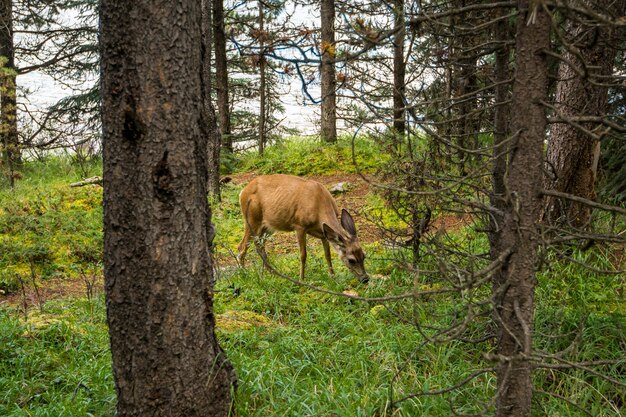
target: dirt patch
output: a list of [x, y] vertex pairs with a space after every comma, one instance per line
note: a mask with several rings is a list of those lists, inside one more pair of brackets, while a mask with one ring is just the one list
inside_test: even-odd
[[626, 266], [626, 244], [616, 245], [616, 247], [613, 251], [610, 259], [613, 266], [617, 269], [624, 269]]
[[[87, 293], [87, 286], [85, 280], [81, 278], [71, 278], [66, 277], [49, 279], [42, 282], [38, 283], [38, 289], [33, 288], [32, 283], [25, 283], [24, 289], [12, 294], [0, 294], [0, 306], [6, 305], [19, 306], [23, 309], [30, 309], [44, 303], [49, 300], [70, 297], [86, 297]], [[103, 277], [94, 279], [95, 285], [93, 289], [94, 293], [101, 293], [103, 290]]]

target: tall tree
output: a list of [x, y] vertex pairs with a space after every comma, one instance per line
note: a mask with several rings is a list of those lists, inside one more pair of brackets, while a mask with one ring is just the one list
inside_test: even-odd
[[201, 0], [202, 16], [202, 77], [204, 108], [206, 117], [208, 136], [208, 144], [207, 148], [208, 158], [208, 177], [207, 188], [212, 200], [217, 202], [221, 201], [220, 184], [220, 165], [221, 135], [219, 131], [215, 109], [212, 102], [212, 89], [211, 62], [213, 38], [212, 27], [212, 7], [211, 0]]
[[265, 27], [265, 6], [263, 0], [258, 0], [258, 31], [259, 51], [258, 55], [259, 69], [259, 115], [258, 146], [259, 154], [263, 155], [267, 140], [266, 137], [267, 93], [267, 89], [266, 85], [267, 81], [267, 75], [266, 71], [267, 63], [265, 56], [265, 45], [267, 38]]
[[0, 143], [1, 147], [0, 149], [3, 160], [7, 165], [9, 169], [9, 177], [12, 185], [13, 183], [13, 169], [21, 160], [21, 154], [19, 146], [17, 122], [16, 93], [16, 79], [15, 56], [13, 33], [13, 0], [0, 0]]
[[230, 408], [233, 370], [215, 338], [209, 245], [211, 212], [206, 197], [207, 168], [206, 151], [207, 125], [203, 115], [201, 3], [191, 0], [180, 0], [163, 3], [152, 0], [101, 0], [101, 24], [104, 168], [104, 250], [106, 302], [119, 416], [226, 416]]
[[506, 192], [500, 235], [495, 252], [499, 254], [511, 252], [493, 279], [494, 317], [497, 327], [497, 354], [494, 358], [497, 362], [496, 372], [497, 380], [496, 416], [530, 416], [532, 396], [531, 361], [534, 312], [535, 267], [538, 256], [537, 251], [538, 221], [541, 204], [543, 145], [547, 122], [541, 102], [547, 100], [548, 76], [545, 51], [549, 50], [551, 19], [535, 1], [518, 0], [515, 73], [512, 95], [512, 108], [516, 109], [512, 119], [512, 131], [515, 136], [509, 150], [508, 173], [504, 179]]
[[219, 127], [222, 138], [223, 149], [227, 152], [233, 153], [233, 145], [231, 133], [231, 118], [228, 81], [228, 75], [226, 45], [224, 6], [224, 0], [212, 0], [213, 10], [212, 22], [213, 26], [213, 34], [215, 46], [215, 79], [217, 94], [217, 107], [219, 119]]
[[[458, 120], [454, 129], [460, 152], [459, 158], [462, 175], [466, 175], [466, 162], [472, 154], [462, 149], [476, 149], [479, 129], [476, 123], [477, 118], [475, 113], [477, 96], [475, 92], [478, 83], [477, 76], [477, 63], [480, 53], [475, 52], [476, 46], [480, 44], [481, 33], [471, 29], [464, 30], [460, 37], [459, 54], [456, 58], [458, 70], [453, 73], [455, 90], [454, 95], [454, 101], [458, 102]], [[458, 26], [468, 26], [472, 28], [477, 26], [477, 15], [469, 11], [459, 15]], [[461, 8], [469, 8], [480, 4], [481, 0], [461, 0]]]
[[405, 25], [406, 27], [404, 8], [404, 0], [394, 0], [394, 30], [395, 32], [393, 44], [394, 55], [393, 64], [393, 72], [394, 76], [393, 89], [393, 122], [394, 130], [399, 134], [404, 134], [405, 130], [405, 80], [406, 66], [404, 52], [404, 44], [406, 32]]
[[320, 0], [321, 4], [321, 43], [320, 47], [321, 61], [321, 137], [324, 142], [332, 143], [337, 141], [336, 118], [336, 79], [335, 62], [336, 54], [335, 31], [335, 0]]
[[[616, 51], [615, 47], [623, 33], [620, 28], [605, 24], [601, 25], [585, 16], [571, 16], [566, 31], [563, 59], [560, 63], [559, 68], [554, 109], [557, 122], [552, 129], [547, 155], [548, 164], [553, 175], [547, 180], [546, 188], [556, 191], [567, 193], [590, 200], [596, 200], [596, 182], [600, 152], [600, 140], [608, 131], [603, 124], [608, 103], [608, 89], [615, 61]], [[590, 222], [591, 206], [570, 201], [566, 206], [564, 201], [553, 197], [547, 198], [545, 217], [549, 223], [568, 224], [575, 227], [584, 227]], [[626, 2], [610, 0], [583, 1], [591, 12], [607, 15], [607, 20], [623, 17], [626, 7]]]
[[[506, 182], [508, 152], [507, 139], [510, 135], [509, 124], [510, 110], [509, 106], [510, 86], [507, 82], [510, 76], [510, 68], [509, 59], [510, 51], [509, 42], [512, 36], [508, 20], [500, 19], [492, 30], [494, 39], [500, 44], [495, 55], [494, 78], [494, 96], [495, 104], [493, 128], [493, 140], [490, 203], [494, 210], [489, 215], [490, 228], [489, 239], [492, 259], [497, 259], [501, 249], [499, 241], [501, 237], [500, 225], [503, 224], [503, 214], [506, 207]], [[504, 17], [509, 13], [509, 9], [500, 9], [497, 17]]]
[[99, 149], [100, 131], [100, 93], [98, 88], [97, 77], [99, 69], [98, 40], [98, 4], [97, 0], [74, 0], [70, 2], [51, 2], [47, 0], [16, 0], [14, 5], [16, 52], [16, 59], [20, 64], [17, 70], [18, 76], [36, 71], [54, 80], [58, 84], [72, 89], [70, 93], [48, 108], [36, 108], [20, 106], [20, 136], [20, 144], [23, 150], [69, 147], [78, 152], [82, 148]]

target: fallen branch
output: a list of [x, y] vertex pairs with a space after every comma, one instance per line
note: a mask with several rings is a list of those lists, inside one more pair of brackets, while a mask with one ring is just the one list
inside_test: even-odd
[[83, 181], [78, 182], [70, 184], [70, 187], [80, 187], [88, 185], [97, 185], [102, 186], [103, 182], [103, 181], [102, 177], [96, 176], [95, 176], [83, 180]]

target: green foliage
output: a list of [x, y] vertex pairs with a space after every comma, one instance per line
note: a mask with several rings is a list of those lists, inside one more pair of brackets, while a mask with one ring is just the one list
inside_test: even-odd
[[354, 142], [355, 151], [353, 156], [352, 147], [352, 138], [348, 137], [338, 138], [337, 144], [324, 144], [318, 138], [310, 139], [291, 139], [285, 140], [267, 149], [264, 156], [260, 157], [255, 151], [243, 154], [240, 171], [255, 171], [261, 174], [276, 173], [286, 173], [296, 175], [315, 175], [345, 173], [354, 173], [358, 170], [365, 172], [373, 172], [379, 165], [387, 160], [386, 156], [374, 142], [366, 138], [358, 137]]
[[[626, 305], [623, 292], [625, 281], [619, 275], [600, 272], [614, 268], [611, 264], [621, 262], [613, 256], [614, 249], [609, 247], [597, 247], [586, 251], [574, 249], [570, 255], [576, 262], [565, 262], [552, 253], [545, 254], [547, 267], [538, 276], [539, 284], [536, 297], [535, 330], [538, 335], [547, 335], [535, 339], [536, 348], [553, 355], [558, 359], [549, 362], [556, 364], [571, 362], [617, 361], [599, 368], [601, 373], [624, 384], [624, 355], [626, 343]], [[537, 388], [568, 398], [581, 406], [595, 416], [622, 415], [620, 411], [626, 401], [626, 391], [620, 386], [600, 377], [596, 377], [582, 369], [548, 369], [538, 369], [534, 377]], [[564, 404], [560, 400], [540, 394], [540, 398], [536, 402], [536, 415], [554, 415], [549, 411], [562, 408]], [[598, 272], [594, 272], [582, 265], [594, 265]], [[573, 407], [571, 413], [561, 415], [579, 415]]]
[[10, 310], [0, 309], [0, 416], [81, 416], [115, 416], [115, 397], [108, 344], [108, 333], [105, 322], [105, 309], [102, 297], [97, 304], [97, 315], [91, 316], [86, 302], [82, 300], [66, 300], [62, 302], [51, 302], [46, 305], [46, 314], [31, 314], [26, 322]]
[[[575, 316], [596, 313], [626, 315], [626, 306], [623, 291], [626, 281], [624, 277], [618, 274], [602, 271], [612, 271], [622, 263], [622, 270], [624, 260], [619, 258], [619, 251], [611, 246], [602, 246], [589, 250], [583, 250], [576, 248], [564, 248], [573, 252], [569, 255], [574, 262], [567, 262], [559, 258], [556, 253], [550, 252], [545, 255], [546, 268], [539, 274], [540, 288], [537, 295], [540, 306], [558, 305], [562, 309]], [[592, 266], [595, 270], [591, 270], [584, 265]]]
[[[236, 405], [237, 415], [252, 416], [304, 415], [308, 416], [435, 415], [449, 415], [449, 405], [444, 397], [423, 397], [401, 402], [397, 409], [391, 406], [392, 401], [411, 393], [445, 386], [468, 375], [473, 362], [466, 361], [460, 366], [448, 367], [449, 360], [457, 363], [467, 355], [461, 344], [444, 349], [436, 345], [421, 346], [423, 339], [410, 323], [400, 321], [392, 315], [381, 312], [381, 307], [307, 290], [270, 275], [258, 276], [253, 266], [246, 271], [240, 271], [218, 282], [216, 304], [219, 313], [225, 308], [253, 311], [270, 319], [270, 324], [220, 331], [221, 342], [234, 363], [240, 378]], [[350, 277], [341, 273], [334, 279], [324, 274], [314, 272], [307, 276], [307, 282], [338, 291], [351, 288], [369, 296], [393, 291], [394, 281], [379, 282], [366, 288], [352, 285]], [[297, 256], [275, 260], [279, 269], [297, 271]], [[314, 260], [309, 271], [323, 270], [322, 259]], [[468, 396], [477, 395], [476, 390], [471, 389], [460, 395]], [[493, 392], [492, 383], [489, 388], [480, 387], [487, 392]]]
[[[239, 380], [235, 406], [238, 416], [358, 416], [451, 415], [451, 403], [455, 411], [472, 414], [494, 398], [495, 380], [493, 373], [485, 373], [459, 390], [440, 396], [416, 396], [392, 406], [392, 402], [411, 394], [444, 389], [469, 377], [476, 369], [493, 366], [482, 354], [494, 351], [494, 341], [427, 343], [425, 338], [463, 318], [464, 297], [489, 298], [491, 289], [489, 281], [471, 294], [445, 293], [389, 303], [356, 301], [307, 289], [261, 271], [259, 258], [251, 248], [246, 269], [238, 268], [232, 256], [243, 231], [237, 198], [242, 185], [225, 185], [222, 204], [213, 208], [213, 221], [218, 225], [216, 240], [219, 273], [214, 295], [219, 340], [235, 366]], [[86, 294], [88, 298], [73, 298], [45, 303], [42, 313], [31, 308], [27, 318], [16, 308], [0, 303], [0, 416], [114, 416], [115, 401], [103, 297]], [[10, 293], [20, 289], [16, 276], [29, 277], [32, 265], [42, 288], [48, 276], [69, 277], [84, 274], [101, 278], [102, 236], [102, 190], [98, 187], [69, 188], [68, 184], [83, 177], [82, 168], [61, 159], [25, 163], [23, 177], [14, 190], [0, 190], [0, 289]], [[546, 266], [538, 278], [535, 347], [548, 355], [566, 351], [559, 356], [564, 361], [622, 360], [624, 351], [624, 277], [593, 272], [575, 263], [561, 261], [554, 252], [545, 253]], [[450, 286], [435, 275], [415, 277], [390, 261], [395, 253], [378, 242], [365, 243], [368, 270], [373, 278], [367, 286], [359, 284], [333, 256], [337, 273], [335, 277], [328, 276], [320, 242], [310, 239], [306, 282], [337, 292], [349, 290], [370, 298], [413, 290], [437, 290]], [[599, 416], [618, 416], [625, 399], [620, 386], [583, 370], [539, 368], [535, 373], [535, 397], [533, 415], [580, 415], [579, 410], [563, 401], [540, 393], [545, 390], [572, 399]], [[260, 172], [329, 173], [351, 169], [350, 143], [344, 139], [336, 147], [303, 141], [268, 148], [265, 160], [246, 154], [243, 165], [247, 170], [255, 164]], [[478, 271], [489, 262], [483, 257], [466, 258], [463, 253], [486, 254], [489, 246], [484, 234], [476, 233], [477, 224], [469, 224], [444, 234], [431, 236], [434, 249], [424, 252], [419, 265], [424, 270], [436, 271], [443, 267], [437, 247], [437, 238], [461, 249], [458, 255], [450, 254], [447, 264]], [[299, 260], [294, 237], [283, 248], [278, 237], [269, 240], [271, 260], [279, 270], [297, 277]], [[567, 249], [569, 256], [602, 270], [623, 261], [611, 246], [596, 246], [586, 251]], [[492, 332], [491, 314], [481, 314], [468, 323], [462, 335], [466, 341], [480, 340]], [[382, 216], [389, 225], [403, 226], [396, 215], [388, 211], [380, 195], [366, 198], [366, 209]], [[374, 171], [384, 160], [374, 143], [357, 140], [357, 154], [372, 159], [363, 165]], [[600, 368], [609, 377], [624, 383], [623, 362]], [[99, 174], [101, 167], [95, 163], [87, 174]], [[326, 164], [323, 158], [332, 159], [340, 168]]]
[[602, 166], [600, 188], [600, 194], [603, 200], [609, 203], [623, 206], [626, 201], [626, 141], [623, 136], [608, 135], [602, 142], [602, 158], [601, 162]]
[[[14, 189], [0, 190], [0, 272], [0, 290], [7, 292], [17, 291], [18, 276], [24, 279], [33, 275], [43, 279], [54, 276], [73, 276], [73, 266], [88, 263], [92, 264], [100, 262], [102, 255], [102, 187], [92, 186], [72, 188], [68, 184], [81, 178], [86, 165], [72, 165], [66, 159], [51, 158], [46, 160], [29, 162], [24, 167], [24, 178], [16, 184]], [[101, 171], [100, 163], [92, 163], [86, 173], [92, 175]]]

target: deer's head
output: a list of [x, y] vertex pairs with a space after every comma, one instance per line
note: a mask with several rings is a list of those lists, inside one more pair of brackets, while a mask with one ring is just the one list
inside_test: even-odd
[[342, 261], [346, 266], [363, 284], [369, 282], [369, 277], [365, 270], [364, 266], [365, 254], [359, 244], [355, 225], [353, 219], [346, 209], [342, 209], [341, 220], [341, 225], [343, 230], [336, 230], [325, 223], [323, 225], [324, 236], [328, 240], [335, 250]]

